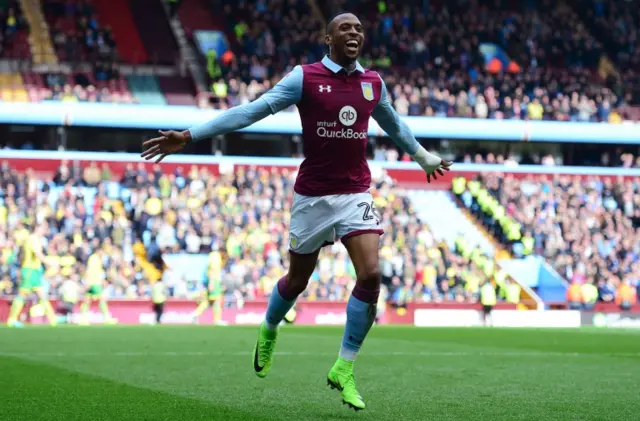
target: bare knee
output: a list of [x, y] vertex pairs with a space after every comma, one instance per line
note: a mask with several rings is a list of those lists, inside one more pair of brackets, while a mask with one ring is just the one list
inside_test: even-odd
[[376, 267], [371, 267], [370, 269], [362, 270], [358, 274], [357, 282], [351, 294], [358, 300], [375, 305], [377, 302], [379, 297], [381, 280], [381, 275], [380, 270]]
[[286, 278], [286, 288], [288, 295], [297, 296], [301, 294], [306, 288], [308, 284], [309, 277], [301, 276], [297, 274], [289, 272]]
[[379, 289], [381, 282], [381, 273], [380, 269], [377, 265], [368, 267], [361, 271], [357, 276], [357, 283], [363, 287], [369, 289]]
[[294, 299], [306, 289], [310, 277], [315, 269], [319, 251], [313, 253], [304, 255], [292, 253], [290, 255], [290, 265], [287, 276], [282, 279], [279, 283], [279, 290], [284, 299]]

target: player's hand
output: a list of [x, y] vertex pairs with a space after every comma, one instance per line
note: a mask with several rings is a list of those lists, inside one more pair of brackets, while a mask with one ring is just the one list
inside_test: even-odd
[[445, 172], [451, 171], [449, 170], [453, 163], [454, 162], [450, 161], [441, 160], [440, 164], [430, 172], [427, 173], [427, 182], [430, 183], [432, 179], [433, 180], [437, 180], [438, 175], [440, 176], [444, 176]]
[[143, 143], [144, 150], [140, 155], [146, 160], [157, 158], [154, 162], [159, 163], [168, 155], [173, 154], [179, 151], [191, 140], [189, 131], [180, 132], [169, 130], [171, 131], [159, 131], [161, 136], [156, 138], [151, 139]]

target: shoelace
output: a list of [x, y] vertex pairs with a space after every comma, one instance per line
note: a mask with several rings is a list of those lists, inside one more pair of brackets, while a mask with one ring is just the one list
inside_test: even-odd
[[269, 355], [273, 350], [275, 344], [275, 340], [265, 340], [260, 343], [260, 351], [259, 355], [260, 363], [266, 363], [268, 360], [267, 355]]
[[345, 383], [342, 385], [344, 390], [348, 390], [353, 392], [354, 393], [359, 396], [359, 395], [356, 389], [355, 378], [356, 377], [352, 374], [354, 373], [350, 373], [346, 376]]

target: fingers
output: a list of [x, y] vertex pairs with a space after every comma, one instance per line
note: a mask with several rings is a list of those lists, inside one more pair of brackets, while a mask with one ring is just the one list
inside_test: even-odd
[[148, 155], [152, 153], [154, 153], [160, 150], [160, 146], [161, 145], [157, 144], [150, 147], [149, 147], [140, 154], [143, 155]]
[[147, 160], [151, 159], [161, 153], [160, 146], [161, 145], [155, 145], [141, 153], [141, 157], [145, 158]]
[[452, 161], [448, 161], [442, 160], [441, 163], [441, 167], [446, 170], [448, 171], [449, 169], [453, 164], [453, 162]]
[[[433, 172], [429, 174], [427, 174], [427, 181], [429, 184], [432, 180], [435, 181], [438, 179], [438, 174], [439, 176], [443, 176], [445, 175], [445, 171], [450, 171], [450, 167], [449, 169], [448, 166], [443, 166], [439, 168], [438, 168]], [[442, 165], [445, 165], [446, 161], [445, 162], [444, 160]], [[451, 164], [449, 161], [448, 165], [450, 166]]]
[[166, 153], [162, 153], [159, 158], [155, 161], [156, 164], [161, 162], [168, 154]]
[[151, 146], [160, 144], [160, 142], [166, 137], [162, 136], [164, 137], [159, 137], [148, 140], [143, 143], [143, 147], [146, 148], [147, 148]]

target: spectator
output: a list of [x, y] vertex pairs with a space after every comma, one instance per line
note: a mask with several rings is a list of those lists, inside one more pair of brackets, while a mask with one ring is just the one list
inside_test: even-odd
[[[83, 273], [89, 257], [103, 247], [110, 261], [105, 266], [109, 287], [105, 289], [110, 298], [132, 297], [150, 294], [149, 275], [145, 270], [144, 253], [134, 252], [134, 242], [140, 237], [142, 249], [157, 247], [163, 251], [189, 253], [208, 253], [214, 250], [225, 250], [228, 258], [223, 269], [224, 279], [230, 296], [243, 299], [268, 296], [274, 283], [286, 272], [288, 233], [286, 222], [290, 215], [293, 173], [239, 168], [235, 173], [216, 176], [194, 166], [185, 176], [181, 169], [172, 174], [163, 174], [158, 167], [149, 172], [128, 164], [121, 180], [120, 190], [129, 192], [115, 200], [106, 196], [102, 179], [106, 168], [93, 162], [83, 169], [77, 162], [63, 162], [46, 189], [38, 189], [34, 173], [18, 173], [8, 168], [2, 175], [20, 190], [29, 189], [38, 203], [52, 204], [32, 210], [25, 203], [6, 198], [16, 196], [11, 188], [4, 188], [7, 213], [0, 212], [0, 235], [11, 238], [0, 255], [0, 280], [9, 277], [13, 291], [16, 279], [10, 257], [28, 229], [20, 220], [40, 212], [53, 228], [48, 236], [47, 257], [56, 262], [46, 275], [54, 291], [66, 281], [83, 282], [71, 276], [75, 273]], [[486, 277], [475, 263], [435, 241], [428, 227], [420, 223], [405, 193], [382, 178], [371, 187], [382, 225], [388, 234], [383, 239], [381, 258], [385, 283], [395, 294], [398, 306], [413, 301], [477, 300], [478, 284]], [[355, 270], [341, 244], [323, 249], [305, 295], [307, 299], [345, 300], [355, 280]], [[179, 280], [172, 290], [185, 296], [193, 289]]]
[[[476, 200], [481, 200], [485, 203], [498, 203], [484, 208], [495, 214], [499, 211], [504, 215], [500, 220], [488, 217], [483, 208], [470, 206], [479, 218], [506, 243], [514, 244], [514, 252], [523, 247], [521, 233], [530, 229], [533, 234], [535, 254], [543, 255], [564, 278], [573, 281], [567, 296], [570, 303], [582, 302], [583, 293], [579, 285], [585, 283], [592, 283], [598, 286], [599, 299], [610, 302], [614, 297], [617, 304], [627, 308], [638, 300], [635, 295], [640, 277], [640, 263], [635, 245], [640, 235], [640, 225], [635, 218], [638, 213], [639, 195], [638, 184], [629, 180], [620, 180], [615, 183], [609, 179], [602, 180], [596, 177], [584, 180], [579, 180], [564, 176], [548, 178], [518, 180], [511, 176], [489, 174], [481, 177], [481, 189], [486, 189], [483, 195], [476, 193]], [[587, 304], [593, 301], [596, 288], [587, 287]], [[487, 195], [497, 201], [486, 200]]]

